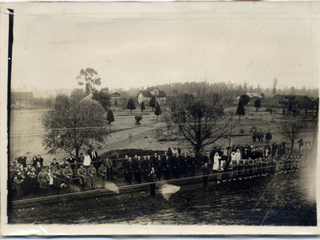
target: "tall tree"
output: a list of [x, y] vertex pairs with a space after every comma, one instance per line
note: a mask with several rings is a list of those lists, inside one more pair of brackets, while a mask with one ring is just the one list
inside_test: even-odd
[[101, 90], [100, 91], [94, 90], [92, 95], [92, 99], [98, 101], [107, 112], [110, 106], [111, 106], [111, 102], [110, 101], [111, 97], [107, 91]]
[[273, 88], [272, 93], [275, 94], [277, 93], [277, 86], [278, 80], [279, 79], [275, 78], [273, 80]]
[[157, 117], [157, 122], [158, 120], [158, 116], [161, 115], [161, 109], [159, 104], [158, 101], [155, 108], [155, 112], [154, 113]]
[[239, 115], [239, 122], [241, 120], [241, 116], [244, 116], [245, 115], [245, 111], [244, 106], [242, 101], [239, 101], [238, 108], [237, 106], [236, 114]]
[[283, 136], [287, 138], [291, 141], [291, 154], [293, 153], [293, 149], [295, 140], [299, 139], [301, 135], [304, 131], [306, 127], [304, 125], [301, 121], [297, 120], [295, 120], [291, 121], [282, 123], [280, 127], [279, 128], [279, 133]]
[[199, 153], [206, 146], [215, 142], [227, 133], [228, 131], [227, 127], [229, 123], [225, 118], [222, 100], [222, 97], [218, 94], [214, 93], [203, 85], [194, 85], [191, 90], [192, 94], [182, 94], [172, 98], [168, 103], [171, 109], [171, 118], [173, 122], [179, 129], [186, 141], [192, 145], [196, 153]]
[[136, 109], [136, 107], [133, 99], [131, 98], [130, 98], [127, 104], [127, 110], [128, 108], [131, 112], [132, 115], [132, 110]]
[[107, 120], [108, 124], [112, 124], [110, 123], [114, 121], [114, 117], [113, 112], [110, 108], [107, 113]]
[[80, 98], [77, 93], [73, 92], [69, 98], [67, 95], [60, 95], [56, 97], [54, 110], [45, 113], [42, 118], [42, 124], [45, 132], [43, 136], [43, 143], [48, 153], [54, 154], [56, 151], [61, 149], [76, 157], [77, 160], [79, 157], [79, 152], [81, 148], [90, 146], [92, 141], [103, 142], [105, 137], [108, 133], [105, 127], [106, 123], [105, 116], [104, 118], [105, 111], [98, 102], [88, 99], [79, 100]]
[[145, 110], [145, 106], [144, 102], [142, 102], [140, 108], [141, 108], [141, 112], [143, 112]]
[[153, 96], [150, 101], [149, 104], [150, 107], [152, 107], [152, 111], [154, 111], [154, 107], [156, 106], [156, 100], [155, 96]]
[[85, 91], [87, 95], [92, 94], [96, 87], [101, 85], [101, 79], [98, 75], [98, 72], [92, 68], [87, 68], [85, 69], [81, 69], [79, 75], [77, 76], [78, 84], [78, 85], [82, 86], [85, 85]]

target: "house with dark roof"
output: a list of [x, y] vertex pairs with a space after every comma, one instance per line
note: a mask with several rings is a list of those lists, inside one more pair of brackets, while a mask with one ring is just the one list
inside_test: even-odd
[[315, 107], [315, 102], [311, 100], [308, 96], [304, 95], [274, 95], [272, 99], [272, 105], [274, 106], [281, 107], [288, 110], [288, 111], [303, 110], [307, 113], [309, 110], [313, 110]]
[[33, 100], [33, 92], [11, 92], [11, 105], [14, 106], [24, 107], [25, 106], [31, 105], [31, 101]]
[[128, 94], [126, 93], [128, 92], [115, 92], [111, 93], [111, 98], [110, 100], [111, 106], [122, 106], [127, 103], [127, 102], [129, 98]]
[[147, 104], [148, 104], [153, 96], [156, 98], [156, 102], [157, 102], [160, 104], [165, 104], [166, 102], [166, 98], [167, 96], [165, 92], [161, 90], [156, 87], [150, 87], [145, 90], [140, 90], [137, 96], [138, 102], [140, 105], [143, 101], [144, 102]]

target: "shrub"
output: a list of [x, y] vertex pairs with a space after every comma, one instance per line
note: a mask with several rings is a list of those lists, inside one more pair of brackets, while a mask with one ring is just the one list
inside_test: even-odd
[[142, 120], [142, 116], [140, 115], [136, 115], [135, 118], [136, 122], [135, 125], [140, 125], [141, 124], [140, 121]]

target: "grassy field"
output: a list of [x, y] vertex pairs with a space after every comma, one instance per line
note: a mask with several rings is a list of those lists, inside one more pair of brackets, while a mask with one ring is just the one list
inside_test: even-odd
[[[120, 108], [113, 108], [115, 120], [111, 125], [107, 127], [112, 132], [105, 138], [105, 143], [96, 145], [99, 154], [112, 150], [121, 149], [138, 149], [165, 150], [168, 148], [180, 147], [184, 151], [191, 151], [190, 145], [182, 140], [181, 136], [167, 136], [167, 132], [166, 125], [161, 115], [158, 121], [156, 116], [149, 108], [142, 113], [139, 109], [134, 110], [131, 115], [129, 110], [124, 110]], [[11, 145], [10, 160], [23, 155], [40, 155], [45, 159], [45, 163], [50, 163], [54, 157], [60, 160], [64, 157], [68, 157], [68, 154], [63, 151], [58, 152], [55, 156], [47, 154], [42, 143], [42, 138], [43, 131], [41, 123], [41, 116], [47, 110], [12, 110], [12, 119], [10, 128], [11, 132], [10, 145]], [[285, 141], [289, 148], [289, 141], [278, 133], [279, 126], [285, 120], [280, 113], [272, 115], [263, 108], [256, 112], [254, 107], [248, 107], [246, 110], [246, 115], [239, 120], [238, 116], [234, 115], [230, 129], [232, 133], [231, 143], [234, 145], [253, 145], [261, 148], [265, 143], [252, 143], [252, 138], [253, 128], [260, 129], [266, 134], [269, 130], [273, 136], [271, 143], [275, 142], [279, 143]], [[229, 145], [229, 135], [218, 140], [214, 145], [225, 147]], [[308, 129], [301, 137], [305, 141], [312, 141], [313, 134], [312, 129]], [[140, 113], [143, 117], [140, 125], [136, 126], [134, 116]], [[225, 109], [226, 112], [235, 111], [235, 107]], [[213, 146], [207, 146], [205, 150], [210, 151]], [[170, 138], [174, 140], [166, 140]], [[166, 141], [158, 141], [161, 139]]]

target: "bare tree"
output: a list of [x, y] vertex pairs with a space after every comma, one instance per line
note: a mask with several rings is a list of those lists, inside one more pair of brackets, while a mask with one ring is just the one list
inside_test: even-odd
[[295, 140], [299, 139], [302, 133], [304, 132], [305, 128], [305, 127], [300, 120], [294, 120], [290, 122], [287, 121], [282, 123], [280, 127], [279, 128], [279, 133], [283, 136], [287, 138], [291, 141], [291, 154], [293, 153], [293, 149]]
[[184, 137], [193, 147], [196, 153], [198, 153], [206, 146], [212, 144], [228, 133], [228, 125], [230, 121], [226, 119], [222, 101], [222, 96], [213, 92], [213, 90], [207, 87], [207, 83], [195, 83], [190, 90], [189, 93], [182, 94], [172, 98], [169, 103], [171, 110], [171, 118], [178, 128], [180, 132]]

